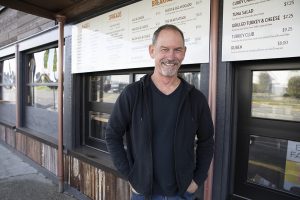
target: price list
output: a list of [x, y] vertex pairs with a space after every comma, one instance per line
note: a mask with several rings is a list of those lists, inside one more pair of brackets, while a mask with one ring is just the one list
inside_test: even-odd
[[72, 32], [72, 51], [75, 56], [72, 60], [72, 73], [78, 73], [94, 71], [99, 71], [119, 69], [148, 67], [153, 66], [154, 62], [150, 57], [148, 51], [148, 47], [152, 42], [152, 36], [154, 31], [160, 26], [164, 24], [173, 24], [177, 26], [184, 32], [187, 51], [183, 64], [202, 63], [207, 63], [209, 59], [209, 35], [210, 13], [210, 0], [144, 0], [134, 4], [118, 9], [75, 25]]
[[224, 61], [247, 60], [260, 59], [294, 57], [300, 56], [300, 52], [298, 49], [300, 42], [299, 36], [300, 34], [300, 17], [299, 13], [300, 7], [300, 2], [296, 0], [232, 0], [224, 5], [223, 30], [222, 59]]
[[126, 58], [118, 55], [125, 55], [128, 50], [126, 45], [128, 45], [127, 18], [128, 18], [126, 8], [122, 8], [124, 9], [119, 9], [86, 21], [79, 24], [73, 27], [72, 34], [73, 34], [72, 41], [72, 49], [73, 53], [72, 62], [72, 72], [86, 72], [99, 71], [99, 65], [101, 68], [101, 70], [117, 69], [121, 66], [120, 63], [128, 62]]

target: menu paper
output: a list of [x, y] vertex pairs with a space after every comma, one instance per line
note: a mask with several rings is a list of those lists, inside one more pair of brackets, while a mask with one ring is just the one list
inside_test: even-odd
[[278, 58], [289, 57], [295, 57], [300, 56], [299, 46], [300, 44], [300, 16], [299, 12], [300, 8], [300, 1], [296, 0], [227, 0], [224, 2], [223, 19], [223, 33], [222, 56], [223, 61], [251, 60], [258, 59]]
[[72, 31], [72, 73], [77, 73], [123, 69], [149, 67], [153, 66], [154, 62], [149, 55], [148, 48], [152, 41], [153, 32], [160, 26], [166, 24], [173, 24], [177, 26], [184, 32], [187, 51], [183, 64], [206, 63], [209, 61], [209, 36], [210, 14], [210, 0], [144, 0], [116, 10], [115, 10], [77, 24], [73, 26]]

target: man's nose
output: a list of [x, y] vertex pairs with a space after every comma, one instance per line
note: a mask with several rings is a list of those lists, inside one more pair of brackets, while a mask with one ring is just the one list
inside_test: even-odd
[[173, 50], [169, 50], [167, 54], [167, 58], [169, 59], [173, 59], [177, 56], [175, 56], [175, 51]]

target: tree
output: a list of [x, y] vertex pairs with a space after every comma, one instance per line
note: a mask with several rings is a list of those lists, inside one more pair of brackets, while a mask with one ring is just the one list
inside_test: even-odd
[[258, 92], [263, 93], [269, 93], [271, 92], [271, 88], [272, 84], [271, 78], [269, 74], [265, 72], [263, 72], [259, 74], [259, 82], [258, 89], [257, 87]]
[[252, 88], [252, 92], [254, 93], [258, 93], [259, 91], [258, 92], [259, 89], [258, 88], [259, 84], [255, 83], [253, 83]]
[[298, 98], [300, 98], [300, 76], [293, 76], [295, 77], [291, 77], [288, 82], [288, 86], [287, 91], [288, 95]]
[[57, 52], [55, 47], [54, 51], [53, 64], [53, 72], [56, 72], [57, 70]]
[[49, 50], [46, 50], [44, 54], [44, 69], [47, 69], [48, 62], [49, 54]]

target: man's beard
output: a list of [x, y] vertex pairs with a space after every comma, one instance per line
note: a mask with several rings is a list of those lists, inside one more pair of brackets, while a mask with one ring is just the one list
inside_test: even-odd
[[164, 59], [160, 62], [161, 66], [160, 64], [161, 74], [164, 76], [171, 77], [176, 75], [180, 65], [180, 62], [176, 60], [172, 60]]

